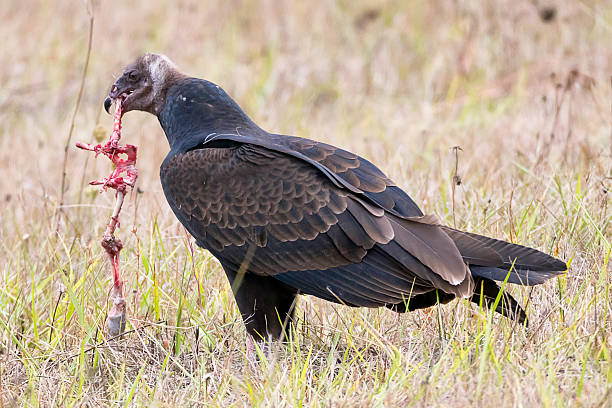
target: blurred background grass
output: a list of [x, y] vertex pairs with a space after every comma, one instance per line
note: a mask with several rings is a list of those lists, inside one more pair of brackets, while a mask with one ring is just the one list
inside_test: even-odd
[[[612, 390], [609, 253], [611, 234], [609, 207], [612, 170], [611, 88], [612, 58], [612, 1], [414, 1], [139, 1], [61, 2], [9, 0], [0, 7], [0, 167], [0, 323], [0, 362], [2, 398], [9, 405], [208, 404], [376, 406], [416, 405], [551, 406], [608, 404]], [[307, 323], [298, 328], [295, 347], [278, 349], [268, 362], [251, 368], [244, 358], [244, 330], [221, 269], [209, 255], [196, 249], [191, 257], [190, 241], [164, 201], [157, 170], [169, 147], [155, 118], [135, 112], [124, 117], [124, 141], [139, 145], [139, 193], [131, 195], [122, 215], [123, 260], [133, 329], [161, 320], [159, 325], [143, 327], [113, 348], [88, 349], [101, 340], [109, 279], [98, 245], [114, 196], [86, 188], [87, 181], [107, 174], [109, 164], [73, 148], [74, 141], [92, 141], [96, 125], [112, 130], [112, 118], [102, 111], [102, 101], [124, 66], [144, 51], [166, 53], [184, 72], [213, 81], [227, 90], [256, 122], [267, 130], [322, 140], [356, 152], [376, 163], [430, 213], [435, 213], [452, 225], [452, 181], [456, 165], [453, 146], [460, 146], [458, 172], [462, 182], [455, 190], [455, 221], [458, 227], [537, 247], [573, 263], [568, 276], [532, 290], [511, 288], [529, 309], [533, 324], [527, 331], [458, 301], [442, 308], [401, 316], [385, 311], [337, 307], [304, 297], [298, 311]], [[90, 11], [94, 18], [94, 35], [85, 87], [68, 156], [65, 200], [59, 225], [55, 224], [59, 203], [63, 152], [85, 62]]]

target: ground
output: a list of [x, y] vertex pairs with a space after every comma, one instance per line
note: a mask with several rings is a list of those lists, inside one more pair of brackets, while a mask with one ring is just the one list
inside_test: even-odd
[[[28, 5], [12, 0], [0, 8], [0, 62], [0, 345], [0, 389], [3, 406], [390, 406], [556, 406], [610, 406], [612, 400], [611, 275], [612, 118], [611, 114], [612, 8], [611, 1], [529, 1], [461, 2], [446, 0], [299, 2], [282, 1], [174, 2], [152, 1], [38, 2]], [[163, 199], [157, 171], [169, 146], [157, 121], [150, 115], [129, 112], [124, 118], [123, 142], [139, 145], [139, 187], [127, 198], [117, 235], [125, 242], [122, 257], [130, 319], [127, 336], [106, 343], [100, 331], [108, 308], [108, 290], [112, 281], [99, 242], [115, 197], [87, 188], [87, 182], [110, 172], [108, 161], [75, 149], [74, 141], [92, 142], [95, 128], [112, 129], [112, 118], [101, 111], [103, 100], [122, 67], [143, 52], [166, 52], [185, 72], [217, 82], [266, 130], [318, 139], [359, 153], [377, 164], [429, 212], [463, 229], [539, 248], [571, 263], [568, 274], [536, 288], [508, 288], [527, 309], [532, 324], [526, 328], [463, 301], [400, 316], [388, 310], [352, 309], [303, 296], [298, 305], [299, 322], [289, 346], [276, 346], [257, 363], [246, 362], [246, 335], [224, 274], [212, 255], [196, 248]], [[95, 19], [91, 54], [66, 158], [65, 193], [61, 192], [62, 168], [87, 54], [90, 11]]]

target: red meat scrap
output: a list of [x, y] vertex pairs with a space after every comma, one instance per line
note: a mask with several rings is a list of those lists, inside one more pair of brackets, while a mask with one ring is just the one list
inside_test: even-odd
[[137, 157], [137, 147], [128, 143], [124, 146], [118, 145], [121, 137], [122, 99], [117, 99], [114, 117], [114, 129], [109, 139], [104, 145], [100, 144], [95, 145], [79, 142], [75, 143], [78, 148], [95, 152], [97, 157], [101, 153], [112, 161], [114, 168], [109, 176], [100, 180], [93, 180], [88, 184], [101, 186], [101, 193], [109, 188], [116, 190], [116, 199], [114, 209], [106, 228], [101, 244], [109, 258], [114, 284], [110, 294], [113, 304], [106, 322], [106, 332], [111, 337], [119, 335], [125, 331], [126, 321], [126, 303], [123, 293], [123, 280], [121, 276], [119, 261], [119, 254], [123, 247], [121, 240], [114, 235], [115, 230], [119, 225], [119, 216], [128, 187], [133, 188], [138, 175], [135, 165]]

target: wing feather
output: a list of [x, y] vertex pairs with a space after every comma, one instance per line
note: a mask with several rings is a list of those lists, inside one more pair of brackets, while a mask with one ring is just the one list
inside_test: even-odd
[[451, 239], [439, 226], [435, 225], [396, 218], [391, 218], [391, 222], [396, 235], [396, 240], [399, 245], [425, 265], [452, 285], [458, 285], [462, 283], [469, 274], [469, 270], [463, 261], [461, 255]]
[[[199, 244], [209, 249], [224, 264], [236, 270], [243, 266], [250, 273], [273, 276], [307, 293], [357, 306], [395, 304], [412, 295], [425, 293], [437, 288], [465, 296], [471, 288], [467, 269], [452, 241], [438, 226], [435, 219], [425, 216], [417, 208], [402, 207], [403, 192], [370, 163], [350, 153], [322, 144], [298, 141], [303, 153], [319, 161], [356, 189], [365, 189], [362, 195], [331, 182], [328, 175], [304, 161], [284, 153], [253, 145], [240, 145], [229, 148], [209, 148], [197, 149], [168, 158], [162, 167], [162, 184], [171, 206], [181, 221], [196, 238]], [[405, 212], [404, 216], [394, 215], [396, 211]]]

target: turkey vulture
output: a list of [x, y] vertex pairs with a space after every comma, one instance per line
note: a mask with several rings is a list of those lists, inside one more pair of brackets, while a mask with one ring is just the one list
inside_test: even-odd
[[[214, 83], [185, 75], [164, 55], [145, 54], [128, 66], [114, 84], [104, 104], [107, 111], [114, 100], [121, 99], [124, 112], [139, 110], [156, 115], [169, 141], [170, 151], [161, 166], [160, 175], [164, 193], [175, 215], [195, 239], [199, 246], [208, 250], [219, 260], [229, 280], [248, 333], [257, 338], [280, 338], [291, 321], [297, 294], [305, 294], [354, 307], [387, 307], [398, 312], [424, 308], [460, 297], [491, 306], [500, 293], [499, 281], [523, 285], [537, 285], [567, 269], [565, 263], [537, 250], [444, 226], [436, 217], [424, 214], [409, 196], [373, 164], [355, 154], [324, 143], [298, 137], [269, 133], [255, 124], [226, 92]], [[522, 322], [527, 318], [523, 309], [508, 293], [503, 293], [495, 311]]]

